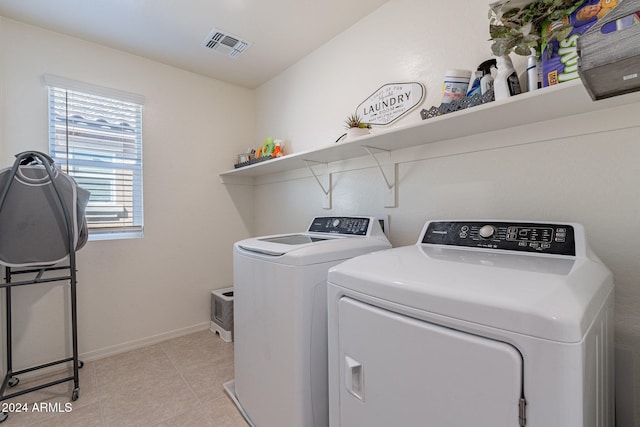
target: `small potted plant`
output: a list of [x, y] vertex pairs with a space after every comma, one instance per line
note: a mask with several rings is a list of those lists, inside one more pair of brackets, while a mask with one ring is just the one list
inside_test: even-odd
[[356, 137], [365, 135], [370, 133], [371, 123], [363, 122], [358, 114], [355, 113], [348, 116], [348, 117], [345, 121], [345, 127], [347, 130], [346, 136], [348, 140]]

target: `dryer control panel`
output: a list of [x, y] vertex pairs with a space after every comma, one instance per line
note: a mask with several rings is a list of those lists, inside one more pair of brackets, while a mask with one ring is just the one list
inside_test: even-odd
[[322, 233], [329, 233], [355, 235], [366, 236], [369, 226], [370, 218], [356, 217], [315, 217], [308, 229], [309, 232]]
[[430, 222], [422, 238], [422, 243], [493, 249], [526, 252], [531, 252], [575, 256], [575, 244], [574, 229], [571, 225], [546, 223], [459, 221], [439, 221]]

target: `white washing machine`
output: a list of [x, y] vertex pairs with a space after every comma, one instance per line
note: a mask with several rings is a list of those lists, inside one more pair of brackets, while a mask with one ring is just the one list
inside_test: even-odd
[[226, 390], [252, 425], [263, 427], [323, 427], [328, 425], [326, 281], [329, 268], [351, 257], [391, 247], [377, 220], [372, 217], [315, 217], [305, 233], [268, 236], [239, 241], [234, 246], [234, 300], [235, 380], [224, 385]]
[[579, 224], [528, 223], [515, 221], [434, 221], [426, 223], [417, 244], [354, 258], [331, 269], [328, 276], [330, 426], [337, 427], [414, 426], [535, 427], [614, 427], [613, 320], [614, 286], [611, 273], [587, 247], [583, 229]]

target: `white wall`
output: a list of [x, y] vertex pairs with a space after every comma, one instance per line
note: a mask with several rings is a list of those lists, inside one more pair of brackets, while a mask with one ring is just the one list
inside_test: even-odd
[[[0, 160], [4, 168], [12, 163], [14, 154], [29, 149], [47, 152], [47, 91], [41, 80], [45, 73], [145, 95], [143, 130], [145, 234], [143, 239], [89, 242], [78, 254], [79, 345], [81, 354], [88, 359], [208, 325], [210, 290], [231, 286], [231, 243], [247, 236], [251, 227], [252, 191], [244, 188], [232, 188], [221, 186], [218, 172], [232, 168], [235, 154], [246, 149], [254, 134], [254, 95], [251, 91], [77, 39], [0, 18], [0, 59], [1, 69], [0, 100]], [[65, 286], [39, 285], [14, 290], [15, 369], [50, 360], [64, 349], [64, 314], [69, 305]]]
[[[348, 214], [387, 213], [390, 217], [391, 240], [395, 246], [415, 243], [422, 225], [429, 218], [486, 218], [570, 221], [584, 223], [592, 248], [613, 271], [616, 284], [616, 345], [633, 353], [635, 370], [627, 365], [624, 375], [634, 375], [636, 408], [640, 407], [640, 313], [637, 309], [640, 303], [640, 250], [636, 242], [640, 231], [640, 144], [640, 103], [635, 105], [515, 128], [505, 123], [506, 130], [394, 152], [398, 160], [398, 207], [383, 209], [382, 179], [369, 158], [345, 162], [346, 171], [334, 175], [332, 211], [322, 211], [322, 193], [312, 177], [304, 171], [264, 177], [255, 188], [256, 235], [303, 229], [312, 216], [321, 213]], [[331, 144], [343, 132], [342, 121], [360, 102], [382, 84], [400, 81], [421, 81], [427, 85], [427, 98], [422, 108], [440, 104], [441, 79], [448, 68], [459, 67], [472, 69], [490, 56], [486, 3], [455, 0], [444, 2], [427, 2], [420, 0], [392, 0], [379, 9], [257, 90], [258, 135], [274, 134], [288, 139], [287, 145], [297, 152]], [[417, 111], [398, 124], [421, 120]], [[521, 72], [525, 61], [519, 60], [517, 66]]]

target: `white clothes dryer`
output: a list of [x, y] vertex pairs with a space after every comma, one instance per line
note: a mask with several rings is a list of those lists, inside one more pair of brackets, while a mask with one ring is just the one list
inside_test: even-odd
[[415, 426], [534, 427], [614, 427], [613, 321], [614, 284], [611, 273], [587, 247], [583, 227], [572, 223], [532, 223], [517, 221], [432, 221], [425, 224], [417, 244], [353, 258], [331, 269], [328, 276], [328, 299], [330, 426], [336, 427]]
[[329, 268], [351, 257], [391, 247], [377, 220], [372, 217], [315, 217], [306, 232], [253, 238], [237, 242], [234, 246], [234, 343], [235, 379], [224, 386], [236, 403], [249, 423], [262, 427], [323, 427], [328, 425], [328, 414], [326, 296], [327, 273]]

